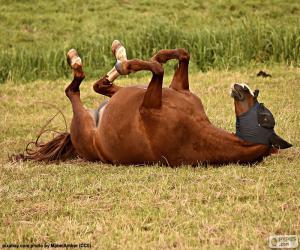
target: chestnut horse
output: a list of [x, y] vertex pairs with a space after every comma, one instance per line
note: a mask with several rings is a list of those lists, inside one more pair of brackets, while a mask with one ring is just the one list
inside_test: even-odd
[[[195, 165], [203, 163], [217, 164], [238, 163], [249, 163], [258, 161], [271, 153], [271, 147], [268, 145], [248, 143], [235, 135], [218, 128], [211, 124], [204, 110], [201, 100], [189, 90], [188, 66], [190, 57], [185, 49], [161, 50], [148, 61], [136, 59], [130, 60], [125, 59], [119, 60], [116, 66], [117, 74], [126, 75], [130, 73], [144, 70], [152, 72], [152, 77], [147, 87], [141, 86], [120, 87], [112, 83], [107, 76], [94, 83], [94, 89], [97, 93], [111, 97], [108, 101], [95, 111], [87, 110], [80, 100], [80, 85], [85, 77], [81, 60], [76, 51], [72, 48], [67, 55], [68, 62], [72, 69], [74, 77], [70, 85], [66, 88], [65, 92], [71, 103], [73, 111], [73, 117], [69, 133], [61, 134], [48, 143], [37, 145], [37, 149], [28, 154], [25, 159], [41, 161], [65, 160], [75, 155], [90, 161], [100, 161], [104, 163], [119, 164], [150, 164], [159, 163], [171, 166], [176, 166], [184, 164]], [[164, 72], [163, 64], [172, 59], [178, 60], [178, 65], [169, 88], [162, 88]]]

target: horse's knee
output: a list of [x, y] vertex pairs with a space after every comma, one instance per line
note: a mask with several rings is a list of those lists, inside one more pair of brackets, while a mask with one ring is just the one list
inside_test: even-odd
[[93, 84], [93, 87], [94, 91], [101, 94], [101, 89], [102, 91], [105, 87], [106, 88], [112, 84], [109, 81], [106, 77], [104, 77], [102, 78]]
[[97, 82], [93, 84], [93, 90], [97, 93], [99, 93], [99, 86], [98, 82]]
[[106, 95], [106, 93], [108, 90], [111, 84], [110, 85], [109, 81], [107, 85], [105, 82], [101, 81], [103, 79], [100, 79], [100, 80], [95, 83], [94, 82], [93, 88], [95, 92], [101, 94]]
[[164, 72], [164, 68], [163, 67], [159, 62], [155, 61], [152, 63], [152, 71], [155, 75], [162, 76], [163, 76]]
[[103, 77], [95, 83], [94, 83], [93, 87], [94, 91], [100, 94], [110, 97], [111, 97], [122, 87], [117, 86], [112, 83], [105, 77]]
[[177, 49], [179, 56], [179, 61], [188, 61], [190, 60], [190, 56], [187, 50], [183, 48], [178, 48], [180, 49]]

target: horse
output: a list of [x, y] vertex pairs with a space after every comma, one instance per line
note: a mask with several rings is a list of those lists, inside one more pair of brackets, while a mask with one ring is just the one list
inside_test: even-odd
[[[113, 43], [112, 49], [117, 61], [115, 67], [106, 75], [94, 83], [93, 88], [98, 93], [111, 98], [95, 110], [86, 109], [80, 99], [80, 86], [85, 77], [82, 61], [74, 48], [67, 53], [67, 60], [73, 72], [73, 79], [64, 92], [72, 104], [73, 116], [69, 132], [60, 134], [52, 140], [46, 143], [37, 143], [36, 148], [22, 158], [37, 161], [63, 161], [75, 157], [79, 157], [89, 161], [98, 161], [109, 164], [120, 165], [160, 164], [171, 166], [207, 164], [248, 163], [256, 162], [271, 154], [273, 146], [248, 142], [231, 133], [216, 127], [211, 123], [205, 112], [200, 98], [189, 90], [189, 81], [188, 68], [190, 56], [186, 49], [162, 49], [149, 60], [132, 59], [128, 61], [122, 52], [122, 44], [118, 41]], [[123, 87], [115, 85], [113, 81], [118, 75], [126, 75], [139, 71], [150, 71], [153, 75], [148, 85], [142, 85]], [[177, 60], [178, 64], [169, 87], [163, 87], [164, 70], [163, 65], [168, 61], [173, 59]], [[236, 113], [242, 107], [244, 112], [251, 108], [251, 101], [246, 109], [246, 102], [235, 100]], [[251, 98], [250, 94], [246, 99]]]

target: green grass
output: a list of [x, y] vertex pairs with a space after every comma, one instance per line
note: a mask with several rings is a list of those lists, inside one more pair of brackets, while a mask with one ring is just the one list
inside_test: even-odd
[[[267, 249], [267, 237], [276, 234], [300, 234], [300, 167], [300, 87], [299, 83], [300, 37], [300, 4], [293, 0], [220, 0], [216, 1], [148, 0], [104, 0], [82, 1], [0, 0], [0, 84], [0, 109], [0, 243], [91, 243], [93, 249], [234, 249]], [[170, 168], [158, 166], [113, 166], [76, 160], [59, 164], [11, 163], [6, 159], [9, 154], [22, 152], [27, 143], [35, 139], [41, 127], [57, 112], [53, 107], [53, 103], [63, 111], [70, 123], [72, 113], [69, 101], [64, 94], [64, 89], [70, 81], [70, 72], [65, 60], [65, 52], [74, 46], [82, 56], [87, 77], [82, 86], [82, 100], [89, 107], [95, 107], [106, 98], [93, 92], [92, 85], [94, 80], [111, 68], [114, 62], [109, 48], [113, 39], [121, 39], [126, 46], [129, 58], [137, 57], [147, 59], [159, 49], [166, 48], [184, 47], [191, 52], [190, 79], [192, 91], [201, 97], [210, 120], [217, 126], [234, 132], [235, 120], [233, 102], [228, 93], [231, 83], [247, 81], [250, 86], [261, 90], [259, 100], [272, 110], [277, 122], [276, 132], [295, 146], [268, 158], [254, 166], [227, 165], [223, 167], [209, 166]], [[121, 86], [149, 82], [149, 74], [139, 73], [118, 81]], [[63, 119], [58, 116], [49, 127], [55, 130], [64, 130]], [[263, 68], [273, 75], [268, 79], [257, 78], [256, 73]], [[165, 86], [171, 79], [172, 62], [166, 69]], [[49, 139], [52, 135], [45, 135], [43, 140]]]
[[[69, 102], [64, 93], [64, 88], [71, 80], [42, 81], [38, 80], [28, 84], [19, 84], [10, 81], [0, 86], [0, 144], [1, 148], [0, 155], [0, 243], [37, 243], [64, 242], [71, 243], [86, 242], [91, 243], [94, 249], [197, 249], [201, 248], [216, 249], [267, 249], [267, 237], [276, 234], [300, 234], [299, 194], [300, 190], [300, 131], [299, 68], [277, 66], [265, 68], [273, 77], [268, 79], [256, 78], [256, 73], [262, 68], [242, 68], [232, 71], [212, 71], [190, 75], [191, 90], [201, 97], [210, 120], [216, 125], [234, 132], [234, 113], [233, 102], [229, 95], [229, 84], [238, 81], [247, 81], [253, 89], [258, 87], [261, 91], [259, 100], [272, 110], [277, 121], [276, 130], [283, 138], [293, 143], [294, 147], [267, 158], [262, 163], [252, 166], [230, 165], [218, 168], [213, 166], [192, 168], [188, 166], [173, 168], [154, 166], [113, 166], [76, 160], [60, 164], [14, 163], [7, 162], [7, 154], [22, 151], [27, 142], [34, 139], [40, 128], [57, 111], [45, 103], [54, 103], [63, 110], [69, 123], [72, 114]], [[81, 96], [87, 107], [95, 107], [105, 98], [92, 92], [92, 81], [88, 80], [83, 83]], [[117, 81], [123, 86], [139, 83], [146, 83], [150, 76], [137, 78], [130, 76]], [[55, 129], [64, 130], [62, 119], [56, 118], [51, 126]], [[170, 75], [165, 78], [165, 87], [170, 80]]]
[[169, 1], [164, 0], [156, 1], [125, 0], [113, 1], [108, 0], [88, 1], [10, 1], [0, 0], [0, 83], [8, 80], [13, 81], [31, 81], [35, 79], [56, 79], [68, 75], [68, 70], [65, 60], [65, 53], [72, 47], [77, 48], [84, 60], [87, 72], [94, 78], [100, 74], [99, 69], [108, 70], [114, 62], [110, 52], [110, 45], [113, 39], [121, 39], [127, 47], [129, 58], [149, 58], [155, 51], [164, 48], [184, 47], [190, 51], [194, 59], [191, 64], [191, 69], [194, 73], [200, 70], [205, 71], [213, 68], [224, 69], [231, 69], [251, 64], [264, 63], [279, 63], [298, 66], [300, 58], [300, 23], [299, 19], [300, 5], [297, 1], [290, 0], [264, 1], [259, 0], [241, 1], [184, 1], [179, 0]]

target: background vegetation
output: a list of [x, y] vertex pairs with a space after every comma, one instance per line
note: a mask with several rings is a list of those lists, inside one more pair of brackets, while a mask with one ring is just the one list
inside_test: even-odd
[[[299, 27], [300, 3], [290, 0], [205, 1], [159, 0], [120, 0], [68, 1], [0, 0], [0, 83], [0, 111], [0, 243], [91, 243], [94, 249], [266, 249], [269, 235], [280, 234], [295, 234], [300, 236], [300, 113]], [[65, 52], [72, 47], [77, 48], [83, 58], [87, 79], [83, 82], [81, 96], [85, 106], [93, 108], [106, 98], [92, 91], [92, 82], [114, 64], [110, 49], [111, 40], [118, 38], [125, 43], [129, 57], [149, 58], [154, 52], [162, 48], [185, 47], [191, 52], [190, 83], [191, 90], [201, 98], [209, 118], [216, 126], [234, 132], [235, 117], [233, 103], [228, 94], [229, 86], [234, 82], [248, 82], [251, 87], [260, 89], [259, 101], [264, 102], [273, 112], [277, 122], [276, 130], [279, 135], [293, 144], [293, 148], [281, 152], [265, 159], [262, 163], [252, 166], [229, 165], [220, 167], [209, 166], [170, 168], [158, 166], [113, 166], [76, 160], [60, 164], [12, 163], [7, 160], [8, 154], [22, 152], [27, 143], [35, 139], [41, 127], [57, 112], [53, 107], [53, 103], [65, 113], [69, 125], [72, 115], [71, 106], [63, 91], [70, 81], [70, 72], [65, 61]], [[125, 86], [149, 82], [149, 74], [139, 73], [116, 80], [120, 85]], [[51, 125], [54, 130], [64, 130], [63, 119], [58, 116]], [[256, 74], [261, 68], [273, 76], [267, 79], [257, 78]], [[172, 65], [165, 70], [165, 87], [171, 81]], [[49, 139], [52, 135], [46, 135], [43, 140]]]
[[0, 59], [1, 63], [0, 74], [0, 83], [8, 79], [13, 80], [29, 81], [37, 78], [54, 79], [68, 75], [68, 68], [65, 61], [65, 52], [72, 47], [77, 48], [84, 60], [88, 76], [95, 78], [109, 68], [114, 63], [110, 50], [110, 46], [113, 39], [121, 39], [125, 44], [130, 58], [148, 58], [156, 51], [163, 48], [185, 47], [191, 52], [193, 59], [191, 65], [192, 71], [207, 70], [212, 68], [227, 69], [252, 64], [278, 62], [291, 65], [298, 65], [300, 57], [300, 11], [299, 2], [292, 0], [268, 0], [264, 1], [256, 0], [240, 1], [236, 0], [220, 1], [188, 1], [176, 0], [172, 1], [124, 0], [113, 1], [107, 0], [85, 1], [46, 1], [32, 0], [28, 1], [0, 0]]

